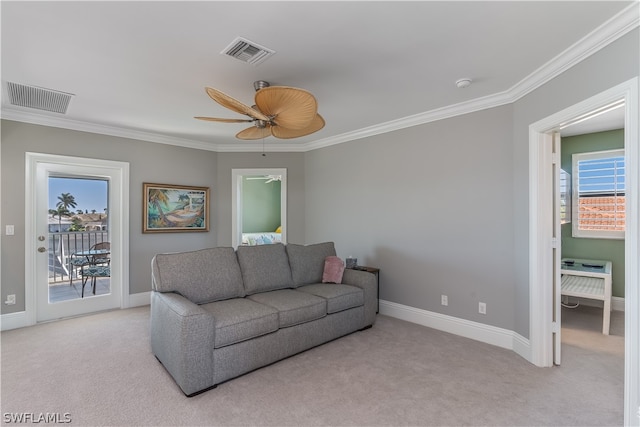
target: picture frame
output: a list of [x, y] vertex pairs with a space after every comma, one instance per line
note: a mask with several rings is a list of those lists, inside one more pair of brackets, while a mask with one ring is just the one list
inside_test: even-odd
[[144, 182], [143, 187], [143, 233], [184, 232], [209, 232], [209, 187], [202, 187], [181, 185], [150, 183]]

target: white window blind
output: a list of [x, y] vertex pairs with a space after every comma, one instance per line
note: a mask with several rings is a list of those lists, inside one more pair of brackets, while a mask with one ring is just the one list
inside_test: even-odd
[[577, 153], [573, 155], [573, 185], [574, 189], [573, 214], [572, 228], [574, 237], [611, 238], [624, 238], [625, 224], [625, 171], [624, 150], [611, 150], [607, 151], [584, 153]]

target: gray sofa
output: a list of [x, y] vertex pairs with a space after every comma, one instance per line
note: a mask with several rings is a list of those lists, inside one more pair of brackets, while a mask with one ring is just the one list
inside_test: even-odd
[[311, 245], [279, 244], [256, 246], [240, 246], [236, 252], [233, 248], [220, 247], [180, 253], [158, 254], [152, 260], [153, 289], [151, 296], [151, 350], [188, 397], [214, 387], [222, 382], [350, 333], [370, 327], [375, 322], [377, 302], [377, 283], [374, 274], [355, 270], [345, 270], [341, 284], [322, 283], [325, 257], [336, 254], [333, 242]]

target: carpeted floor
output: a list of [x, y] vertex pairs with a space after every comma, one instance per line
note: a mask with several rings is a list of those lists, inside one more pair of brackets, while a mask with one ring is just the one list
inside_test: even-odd
[[376, 426], [488, 425], [583, 426], [623, 425], [623, 313], [612, 312], [612, 335], [606, 338], [600, 334], [601, 310], [582, 307], [564, 315], [563, 366], [554, 368], [537, 368], [510, 351], [381, 315], [372, 329], [350, 335], [227, 382], [210, 391], [189, 399], [185, 397], [150, 351], [148, 331], [149, 307], [141, 307], [44, 324], [1, 333], [1, 399], [2, 423], [7, 424], [6, 414], [68, 413], [73, 425], [165, 425]]

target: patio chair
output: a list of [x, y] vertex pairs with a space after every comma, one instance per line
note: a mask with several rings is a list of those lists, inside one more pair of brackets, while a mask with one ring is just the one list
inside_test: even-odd
[[84, 296], [84, 289], [89, 277], [91, 277], [92, 281], [92, 291], [94, 296], [96, 293], [96, 283], [98, 277], [110, 277], [110, 265], [90, 265], [86, 266], [82, 269], [83, 282], [81, 294], [81, 298], [85, 297]]
[[[83, 251], [71, 255], [69, 261], [69, 266], [70, 286], [72, 286], [73, 276], [74, 269], [77, 277], [78, 270], [82, 273], [83, 268], [90, 265], [108, 265], [110, 262], [110, 254], [90, 255], [83, 254]], [[92, 245], [89, 251], [98, 250], [110, 250], [110, 242], [102, 242]]]

